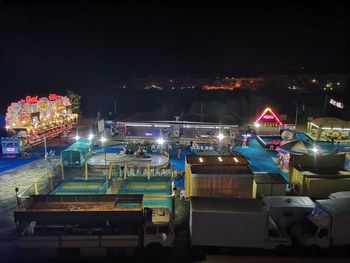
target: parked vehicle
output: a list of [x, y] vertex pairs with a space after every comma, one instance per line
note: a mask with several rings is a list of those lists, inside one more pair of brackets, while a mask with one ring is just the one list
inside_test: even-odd
[[295, 225], [291, 230], [292, 237], [302, 246], [315, 250], [336, 246], [349, 245], [350, 243], [350, 230], [349, 226], [350, 218], [350, 198], [344, 198], [340, 199], [335, 199], [319, 200], [315, 201], [315, 208], [311, 214], [307, 216], [303, 224]]
[[99, 251], [99, 254], [118, 249], [133, 249], [151, 247], [151, 248], [172, 247], [174, 243], [174, 226], [171, 214], [166, 208], [143, 208], [143, 195], [38, 195], [32, 196], [13, 213], [19, 235], [18, 244], [20, 248], [61, 250], [68, 249], [76, 249], [83, 254], [94, 249]]
[[309, 197], [303, 196], [266, 196], [262, 198], [261, 203], [266, 210], [275, 222], [279, 227], [287, 230], [294, 225], [300, 223], [304, 220], [305, 216], [311, 213], [314, 209], [315, 205], [313, 201]]
[[329, 198], [332, 199], [348, 198], [350, 198], [350, 191], [343, 191], [339, 192], [336, 192], [329, 195]]
[[274, 221], [262, 207], [257, 199], [218, 198], [209, 197], [192, 197], [190, 207], [190, 226], [191, 244], [193, 248], [206, 246], [227, 247], [244, 247], [283, 250], [291, 245], [291, 241], [288, 234], [278, 228]]

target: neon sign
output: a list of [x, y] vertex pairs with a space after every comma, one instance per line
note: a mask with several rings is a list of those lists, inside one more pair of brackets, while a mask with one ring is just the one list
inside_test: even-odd
[[50, 101], [53, 101], [58, 99], [58, 95], [56, 94], [49, 94], [48, 98], [49, 98]]
[[259, 126], [259, 123], [258, 123], [261, 119], [272, 120], [274, 119], [278, 124], [282, 126], [283, 125], [279, 118], [278, 118], [272, 110], [268, 107], [260, 114], [260, 115], [254, 123], [254, 126], [257, 127]]
[[38, 101], [38, 96], [32, 96], [34, 97], [30, 96], [26, 96], [26, 100], [25, 98], [26, 103], [37, 103]]
[[265, 115], [261, 118], [266, 119], [270, 120], [275, 118], [271, 115], [266, 115], [268, 114]]

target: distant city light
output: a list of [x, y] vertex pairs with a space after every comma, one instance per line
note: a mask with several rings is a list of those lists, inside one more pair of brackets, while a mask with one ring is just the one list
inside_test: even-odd
[[90, 142], [93, 138], [95, 136], [91, 133], [90, 135], [89, 133], [88, 139]]
[[312, 151], [315, 153], [319, 152], [317, 151], [319, 150], [315, 147], [311, 149], [313, 150]]
[[256, 123], [253, 125], [257, 128], [260, 127], [260, 123]]
[[102, 143], [107, 141], [107, 139], [106, 138], [102, 136], [100, 140]]
[[221, 157], [218, 157], [218, 159], [221, 163], [223, 161]]
[[316, 83], [318, 81], [316, 79], [312, 79], [312, 83]]
[[199, 157], [199, 160], [202, 164], [203, 162], [203, 158], [201, 157]]
[[76, 134], [75, 139], [77, 142], [80, 138], [80, 136], [78, 135], [77, 136]]
[[238, 159], [235, 157], [233, 158], [236, 163], [239, 163]]

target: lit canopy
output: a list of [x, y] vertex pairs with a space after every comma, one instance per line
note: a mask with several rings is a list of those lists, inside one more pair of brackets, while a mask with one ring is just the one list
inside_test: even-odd
[[326, 117], [322, 117], [324, 118], [320, 118], [314, 119], [310, 124], [318, 129], [329, 130], [350, 130], [350, 123], [346, 121], [336, 118]]

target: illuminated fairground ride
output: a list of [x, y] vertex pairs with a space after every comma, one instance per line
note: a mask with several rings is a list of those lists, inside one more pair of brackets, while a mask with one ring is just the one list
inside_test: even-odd
[[5, 120], [7, 130], [12, 133], [12, 135], [23, 140], [25, 147], [32, 146], [42, 143], [46, 137], [47, 140], [58, 136], [61, 134], [68, 134], [76, 124], [78, 119], [78, 115], [73, 113], [72, 114], [71, 100], [67, 97], [54, 94], [50, 94], [48, 97], [28, 96], [23, 100], [13, 103], [8, 107]]

